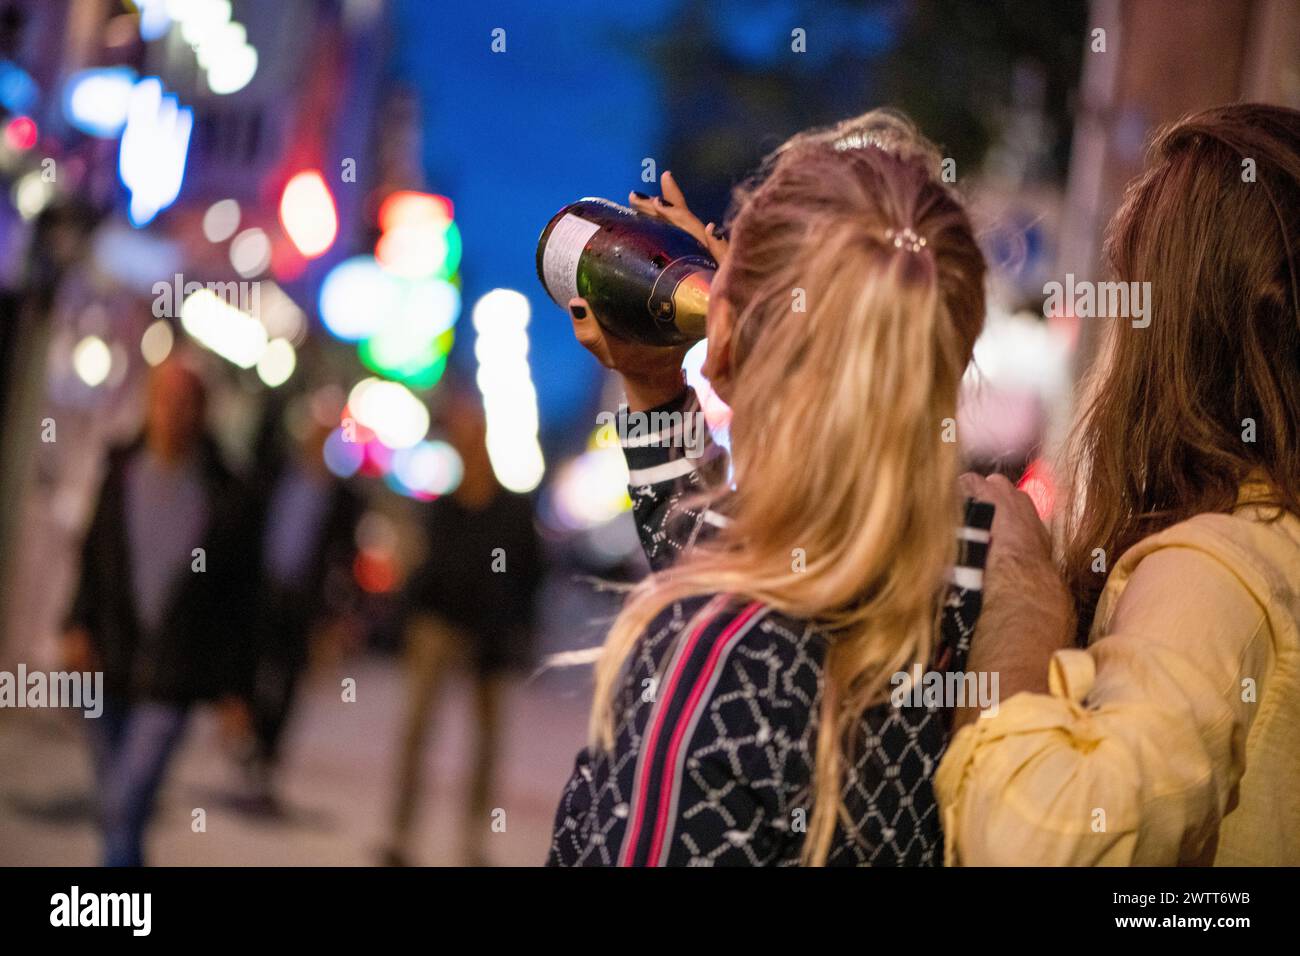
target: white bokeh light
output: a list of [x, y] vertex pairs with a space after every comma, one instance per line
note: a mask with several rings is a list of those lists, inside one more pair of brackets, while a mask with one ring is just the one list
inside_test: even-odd
[[174, 334], [170, 322], [164, 319], [159, 319], [152, 323], [143, 334], [140, 345], [142, 355], [147, 363], [151, 366], [156, 366], [162, 363], [171, 353], [174, 343]]
[[493, 470], [501, 484], [510, 491], [525, 493], [537, 488], [545, 472], [545, 462], [538, 439], [539, 426], [537, 397], [528, 362], [527, 324], [531, 313], [527, 298], [515, 290], [495, 289], [482, 296], [474, 306], [472, 320], [477, 336], [474, 351], [479, 364], [476, 381], [482, 395], [487, 427], [486, 444]]
[[254, 227], [240, 232], [233, 240], [230, 247], [230, 259], [232, 267], [242, 278], [252, 278], [262, 273], [269, 267], [271, 260], [271, 243], [265, 232], [261, 228]]
[[230, 238], [238, 228], [241, 217], [241, 210], [238, 202], [233, 199], [224, 199], [212, 204], [205, 212], [202, 222], [202, 228], [205, 236], [210, 242], [217, 243]]
[[74, 348], [72, 358], [74, 371], [85, 384], [93, 388], [101, 384], [107, 379], [112, 368], [112, 354], [104, 340], [97, 335], [88, 335], [80, 340]]

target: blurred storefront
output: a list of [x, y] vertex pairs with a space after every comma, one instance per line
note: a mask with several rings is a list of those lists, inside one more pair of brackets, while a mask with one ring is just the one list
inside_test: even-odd
[[[9, 503], [0, 522], [0, 574], [4, 575], [0, 661], [46, 660], [68, 592], [71, 556], [84, 526], [106, 446], [126, 440], [140, 425], [140, 386], [148, 370], [179, 340], [197, 338], [181, 327], [188, 283], [228, 290], [243, 304], [253, 292], [265, 334], [242, 356], [236, 342], [197, 339], [218, 391], [212, 410], [226, 451], [238, 464], [252, 453], [260, 414], [298, 363], [312, 370], [292, 383], [294, 393], [333, 380], [330, 349], [312, 362], [297, 363], [298, 349], [313, 349], [307, 309], [328, 269], [368, 238], [364, 226], [377, 176], [371, 127], [380, 120], [383, 4], [286, 0], [282, 3], [83, 0], [8, 1], [0, 11], [0, 99], [5, 113], [0, 168], [8, 201], [0, 205], [0, 248], [5, 312], [0, 349], [5, 419], [0, 490]], [[282, 211], [284, 193], [296, 176], [307, 182], [308, 253], [301, 252]]]

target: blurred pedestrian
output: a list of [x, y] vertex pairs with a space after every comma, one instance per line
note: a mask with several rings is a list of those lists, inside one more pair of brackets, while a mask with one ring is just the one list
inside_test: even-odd
[[206, 390], [198, 374], [175, 358], [159, 366], [150, 377], [144, 434], [128, 446], [110, 452], [107, 471], [82, 551], [79, 583], [65, 630], [63, 649], [70, 670], [103, 670], [106, 702], [102, 715], [88, 723], [99, 800], [105, 865], [142, 865], [144, 832], [171, 757], [181, 739], [192, 704], [223, 692], [233, 664], [231, 655], [244, 606], [245, 584], [239, 569], [239, 486], [220, 460], [214, 443], [205, 431]]
[[356, 552], [355, 533], [361, 510], [360, 497], [327, 470], [322, 449], [331, 429], [312, 420], [289, 453], [275, 456], [255, 485], [251, 515], [252, 553], [257, 556], [255, 593], [238, 691], [247, 708], [247, 735], [240, 754], [250, 792], [252, 810], [273, 811], [277, 808], [274, 785], [281, 754], [281, 743], [297, 689], [308, 664], [311, 638], [335, 621], [348, 618], [354, 612], [355, 598], [351, 569]]
[[487, 451], [484, 412], [475, 394], [454, 390], [447, 421], [448, 438], [463, 460], [463, 476], [456, 490], [428, 505], [428, 554], [407, 585], [406, 661], [409, 685], [408, 707], [401, 743], [391, 837], [384, 859], [391, 864], [405, 865], [421, 789], [423, 753], [431, 723], [429, 715], [450, 672], [461, 668], [471, 679], [476, 733], [468, 794], [463, 810], [461, 861], [469, 866], [485, 863], [483, 839], [491, 827], [489, 801], [498, 754], [500, 717], [507, 673], [526, 666], [531, 656], [535, 593], [543, 570], [530, 497], [506, 491], [497, 481]]

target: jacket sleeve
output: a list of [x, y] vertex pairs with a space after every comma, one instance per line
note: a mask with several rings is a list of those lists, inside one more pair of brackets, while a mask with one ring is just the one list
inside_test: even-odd
[[932, 668], [941, 671], [964, 672], [976, 625], [982, 609], [983, 574], [987, 559], [991, 528], [995, 510], [994, 505], [969, 498], [965, 500], [963, 521], [957, 532], [957, 558], [949, 573], [948, 585], [940, 618], [940, 633]]
[[1242, 689], [1246, 677], [1262, 683], [1272, 655], [1264, 610], [1229, 567], [1210, 552], [1183, 545], [1156, 549], [1139, 561], [1118, 598], [1105, 635], [1086, 650], [1059, 650], [1051, 662], [1049, 694], [1019, 694], [956, 734], [934, 781], [943, 813], [947, 863], [973, 865], [1165, 865], [1202, 860], [1213, 845], [1221, 818], [1231, 808], [1244, 768], [1244, 746], [1256, 705]]
[[266, 521], [261, 502], [270, 498], [259, 489], [254, 490], [232, 476], [223, 473], [209, 495], [215, 514], [205, 540], [209, 549], [206, 616], [212, 627], [205, 642], [195, 649], [211, 661], [211, 672], [202, 682], [205, 693], [215, 696], [236, 696], [247, 700], [252, 698], [259, 652], [256, 628], [257, 610], [265, 598], [260, 592], [263, 582], [263, 550]]
[[118, 480], [110, 462], [110, 468], [96, 496], [95, 509], [78, 554], [77, 581], [71, 606], [64, 620], [64, 630], [82, 629], [87, 631], [96, 647], [102, 637], [97, 626], [96, 609], [100, 604], [105, 583], [103, 577], [105, 569], [99, 553], [109, 529], [111, 506]]
[[313, 593], [319, 597], [319, 606], [314, 614], [318, 618], [331, 619], [356, 609], [360, 601], [360, 591], [352, 571], [357, 551], [356, 529], [364, 509], [361, 501], [353, 490], [340, 480], [331, 493], [332, 498], [320, 545], [321, 554], [314, 570], [311, 586]]
[[632, 413], [621, 407], [617, 418], [621, 445], [627, 462], [634, 519], [645, 554], [653, 570], [660, 570], [672, 564], [699, 536], [710, 534], [709, 529], [726, 521], [722, 516], [691, 501], [726, 480], [729, 462], [725, 449], [714, 443], [693, 390], [687, 388], [679, 398], [646, 412]]

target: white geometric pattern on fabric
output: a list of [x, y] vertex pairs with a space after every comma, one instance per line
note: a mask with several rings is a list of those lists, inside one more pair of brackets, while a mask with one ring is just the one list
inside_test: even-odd
[[[667, 841], [656, 857], [672, 865], [796, 865], [799, 861], [805, 834], [794, 825], [796, 810], [808, 818], [826, 638], [815, 626], [764, 608], [754, 616], [757, 621], [721, 659], [716, 681], [688, 718], [694, 721], [683, 757], [659, 769], [672, 785]], [[940, 820], [930, 782], [947, 742], [946, 714], [931, 707], [894, 707], [887, 702], [861, 715], [841, 793], [851, 825], [838, 824], [828, 859], [830, 865], [938, 865], [943, 859]], [[559, 801], [548, 865], [616, 866], [632, 814], [639, 762], [645, 761], [647, 727], [657, 707], [641, 693], [650, 681], [656, 687], [676, 649], [689, 638], [695, 616], [714, 596], [702, 594], [666, 608], [639, 639], [625, 669], [619, 694], [614, 744], [609, 753], [583, 750]], [[714, 532], [726, 519], [683, 504], [726, 476], [726, 456], [709, 454], [698, 468], [675, 468], [672, 479], [629, 487], [638, 532], [652, 570], [668, 567], [699, 538]], [[944, 604], [938, 670], [963, 670], [981, 603], [980, 587], [986, 547], [972, 529], [988, 534], [993, 507], [969, 502], [955, 574]], [[659, 464], [679, 460], [678, 449], [647, 447], [624, 448], [631, 471], [652, 474]], [[706, 655], [745, 604], [733, 603], [711, 623], [695, 651]], [[690, 391], [660, 411], [694, 408]]]
[[[672, 865], [794, 865], [799, 861], [804, 835], [792, 829], [793, 811], [807, 807], [814, 761], [825, 639], [816, 628], [770, 611], [734, 650], [689, 742], [668, 863]], [[853, 827], [837, 830], [828, 861], [830, 865], [937, 865], [942, 859], [942, 835], [930, 781], [948, 736], [941, 711], [922, 707], [896, 708], [886, 703], [863, 714], [854, 763], [845, 774], [843, 797]], [[643, 681], [654, 679], [706, 597], [672, 605], [648, 630], [628, 668], [621, 694], [615, 746], [610, 754], [584, 750], [559, 802], [549, 862], [553, 865], [615, 865], [631, 808], [633, 783], [652, 704], [642, 700]]]

